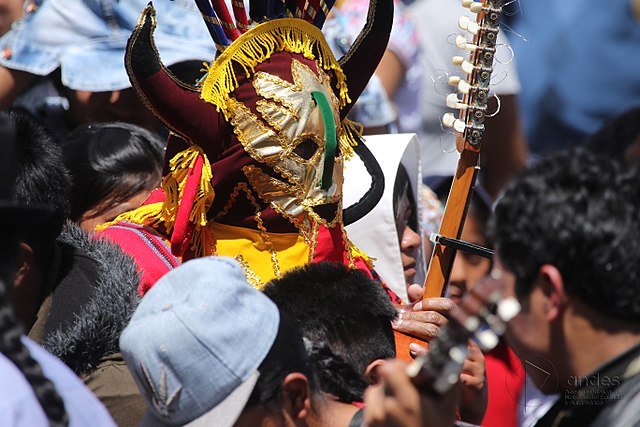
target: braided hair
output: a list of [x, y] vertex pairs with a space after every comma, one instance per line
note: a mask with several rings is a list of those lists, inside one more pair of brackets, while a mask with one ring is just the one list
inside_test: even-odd
[[14, 273], [17, 243], [17, 237], [13, 235], [9, 236], [10, 232], [4, 232], [0, 242], [0, 258], [1, 262], [0, 281], [0, 352], [20, 370], [31, 386], [52, 427], [67, 426], [69, 422], [68, 415], [65, 409], [63, 401], [50, 380], [45, 376], [41, 367], [36, 360], [31, 357], [28, 349], [21, 340], [22, 330], [16, 319], [8, 298], [6, 285], [7, 281]]

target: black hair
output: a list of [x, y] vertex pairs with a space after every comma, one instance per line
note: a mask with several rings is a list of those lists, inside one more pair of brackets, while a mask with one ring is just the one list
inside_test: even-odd
[[[493, 214], [491, 207], [486, 200], [475, 191], [474, 190], [469, 207], [469, 214], [472, 214], [477, 221], [478, 226], [487, 239], [486, 245], [489, 249], [493, 247], [493, 243], [488, 229], [489, 223]], [[446, 204], [453, 181], [453, 176], [439, 183], [437, 187], [431, 189], [436, 195], [443, 205]]]
[[48, 220], [40, 222], [35, 226], [21, 229], [21, 237], [30, 244], [39, 249], [43, 249], [53, 244], [62, 230], [64, 222], [69, 214], [69, 189], [71, 185], [71, 181], [62, 159], [62, 153], [54, 138], [43, 125], [26, 113], [18, 111], [11, 111], [8, 116], [16, 129], [16, 139], [14, 185], [14, 200], [23, 205], [47, 205], [53, 209], [54, 213]]
[[566, 292], [598, 311], [614, 318], [632, 321], [640, 321], [640, 224], [637, 199], [628, 184], [629, 180], [622, 175], [619, 164], [606, 157], [597, 155], [584, 149], [567, 150], [543, 160], [518, 176], [507, 188], [496, 208], [492, 228], [500, 259], [516, 276], [516, 293], [521, 297], [529, 295], [540, 267], [544, 264], [554, 265], [561, 272]]
[[[294, 320], [304, 338], [309, 341], [314, 367], [317, 371], [321, 390], [346, 401], [357, 395], [361, 401], [366, 385], [365, 381], [350, 381], [355, 377], [363, 380], [366, 367], [375, 360], [395, 357], [395, 344], [391, 321], [398, 315], [384, 289], [360, 270], [350, 269], [339, 263], [319, 262], [291, 270], [282, 277], [269, 282], [264, 289], [266, 295], [272, 299], [280, 309]], [[333, 362], [327, 359], [328, 351], [320, 351], [324, 344], [337, 357]], [[344, 377], [340, 373], [355, 372]], [[326, 369], [341, 365], [341, 369]]]
[[288, 374], [296, 372], [304, 374], [307, 378], [312, 394], [316, 391], [316, 382], [302, 338], [292, 322], [285, 314], [281, 312], [277, 335], [267, 355], [260, 365], [258, 369], [260, 375], [245, 407], [247, 408], [261, 405], [274, 411], [278, 409], [280, 402], [283, 381]]
[[[416, 201], [411, 186], [409, 175], [404, 165], [400, 162], [398, 169], [393, 190], [393, 211], [396, 218], [396, 223], [398, 223], [398, 216], [400, 207], [400, 203], [403, 197], [407, 195], [409, 203], [411, 207], [411, 212], [406, 225], [410, 227], [414, 231], [418, 231], [417, 221], [418, 223], [418, 211]], [[401, 235], [402, 230], [398, 230], [399, 236]]]
[[57, 392], [54, 385], [44, 374], [40, 365], [30, 354], [28, 349], [21, 340], [23, 330], [16, 319], [8, 297], [6, 285], [14, 274], [17, 255], [18, 237], [14, 230], [6, 230], [1, 233], [0, 240], [0, 264], [2, 277], [0, 277], [0, 353], [12, 362], [21, 372], [32, 388], [36, 397], [47, 417], [51, 426], [67, 426], [69, 421], [63, 400]]
[[136, 125], [119, 122], [93, 123], [81, 126], [71, 133], [62, 144], [65, 165], [71, 173], [72, 185], [70, 194], [71, 206], [71, 219], [78, 222], [86, 212], [92, 209], [107, 210], [113, 205], [121, 203], [143, 191], [153, 189], [159, 182], [161, 177], [163, 156], [163, 143], [152, 133]]
[[621, 114], [615, 117], [609, 121], [594, 134], [589, 137], [586, 142], [587, 147], [597, 153], [601, 153], [623, 162], [630, 159], [626, 159], [627, 151], [632, 145], [640, 143], [640, 107], [636, 107]]

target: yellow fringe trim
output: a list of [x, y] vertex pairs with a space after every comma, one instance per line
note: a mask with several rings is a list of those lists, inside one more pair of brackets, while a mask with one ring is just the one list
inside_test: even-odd
[[374, 261], [376, 261], [376, 259], [367, 255], [367, 254], [353, 244], [353, 243], [349, 242], [349, 246], [348, 250], [349, 250], [353, 258], [361, 258], [366, 263], [369, 268], [369, 269], [374, 270]]
[[357, 146], [358, 142], [362, 135], [363, 130], [363, 126], [359, 123], [345, 118], [342, 122], [342, 131], [339, 137], [339, 142], [341, 151], [348, 160], [354, 155], [353, 147]]
[[351, 102], [347, 91], [346, 78], [320, 30], [312, 24], [300, 19], [290, 18], [283, 18], [265, 22], [254, 27], [243, 34], [229, 46], [207, 68], [207, 75], [202, 83], [201, 98], [206, 102], [213, 104], [219, 112], [222, 112], [227, 120], [229, 119], [229, 109], [228, 102], [230, 95], [239, 85], [235, 74], [234, 65], [240, 66], [248, 79], [254, 71], [256, 66], [270, 58], [272, 54], [284, 51], [301, 54], [307, 59], [314, 60], [323, 69], [334, 74], [337, 79], [337, 85], [339, 92], [340, 108]]
[[189, 217], [189, 221], [195, 225], [192, 240], [192, 249], [197, 256], [209, 255], [213, 248], [213, 240], [208, 231], [207, 224], [208, 224], [207, 213], [215, 197], [214, 189], [211, 184], [212, 174], [209, 160], [200, 147], [194, 145], [179, 153], [170, 161], [170, 173], [164, 177], [161, 186], [165, 195], [165, 201], [142, 206], [135, 210], [121, 214], [111, 222], [101, 225], [98, 229], [103, 229], [110, 225], [121, 221], [125, 221], [152, 227], [163, 225], [167, 235], [171, 235], [183, 195], [190, 169], [194, 166], [199, 155], [203, 155], [203, 167], [201, 177]]

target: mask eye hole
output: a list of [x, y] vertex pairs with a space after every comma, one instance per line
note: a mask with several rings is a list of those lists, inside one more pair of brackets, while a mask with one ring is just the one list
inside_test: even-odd
[[301, 142], [296, 146], [293, 152], [300, 157], [305, 160], [310, 160], [315, 154], [318, 150], [319, 147], [314, 138], [308, 136], [302, 138]]

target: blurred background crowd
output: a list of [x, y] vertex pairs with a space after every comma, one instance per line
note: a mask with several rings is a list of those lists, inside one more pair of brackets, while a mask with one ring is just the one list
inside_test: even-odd
[[[576, 372], [591, 372], [610, 359], [637, 355], [640, 281], [638, 162], [640, 153], [640, 0], [507, 0], [497, 44], [478, 181], [460, 239], [500, 252], [499, 261], [466, 251], [457, 253], [446, 295], [399, 319], [385, 292], [369, 278], [331, 264], [308, 267], [266, 285], [265, 295], [248, 287], [241, 268], [225, 259], [194, 259], [164, 276], [143, 299], [138, 293], [139, 273], [134, 261], [113, 245], [95, 237], [96, 228], [144, 204], [169, 170], [168, 130], [133, 89], [125, 65], [125, 48], [146, 0], [0, 0], [0, 176], [4, 210], [3, 257], [0, 297], [0, 351], [24, 376], [0, 366], [0, 425], [164, 425], [182, 425], [203, 415], [202, 425], [451, 425], [452, 421], [491, 426], [572, 425], [596, 419], [597, 411], [559, 425], [550, 418], [569, 407], [562, 385], [551, 389], [526, 370], [527, 354], [540, 355], [534, 362], [563, 380]], [[450, 58], [461, 54], [456, 45], [458, 16], [470, 14], [458, 0], [396, 0], [390, 39], [381, 61], [348, 117], [362, 125], [367, 145], [381, 166], [388, 191], [365, 218], [346, 227], [351, 242], [370, 256], [390, 292], [404, 302], [417, 302], [433, 248], [430, 236], [438, 231], [459, 157], [454, 131], [440, 124], [451, 88], [448, 79], [461, 73]], [[535, 300], [522, 309], [529, 320], [514, 328], [515, 339], [484, 353], [473, 344], [465, 358], [460, 396], [425, 397], [411, 387], [395, 364], [380, 370], [375, 362], [395, 357], [392, 331], [408, 332], [429, 341], [445, 326], [446, 316], [481, 279], [497, 269], [515, 274], [513, 296], [545, 299], [542, 310], [576, 314], [561, 325], [582, 338], [579, 345], [547, 324], [533, 322]], [[196, 84], [217, 52], [194, 0], [154, 0], [157, 22], [153, 45], [168, 70], [180, 81]], [[321, 29], [336, 57], [347, 54], [365, 25], [370, 0], [337, 0]], [[363, 165], [350, 161], [344, 171], [344, 206], [357, 202], [370, 185]], [[554, 273], [545, 270], [549, 285], [537, 294], [524, 284], [533, 277], [526, 264], [558, 266], [566, 293], [559, 290]], [[601, 425], [639, 425], [622, 408]], [[610, 376], [624, 377], [635, 366], [631, 360]], [[260, 424], [266, 410], [279, 414], [273, 424]], [[587, 362], [575, 354], [592, 351], [601, 355]], [[387, 394], [366, 387], [385, 380]], [[640, 380], [619, 393], [634, 396]], [[33, 215], [48, 220], [24, 227]], [[207, 288], [205, 279], [219, 281], [219, 289]], [[601, 327], [574, 319], [597, 319]], [[580, 300], [568, 310], [561, 301]], [[418, 416], [403, 404], [414, 401]], [[597, 274], [622, 271], [620, 278]], [[428, 414], [445, 413], [443, 420]]]

